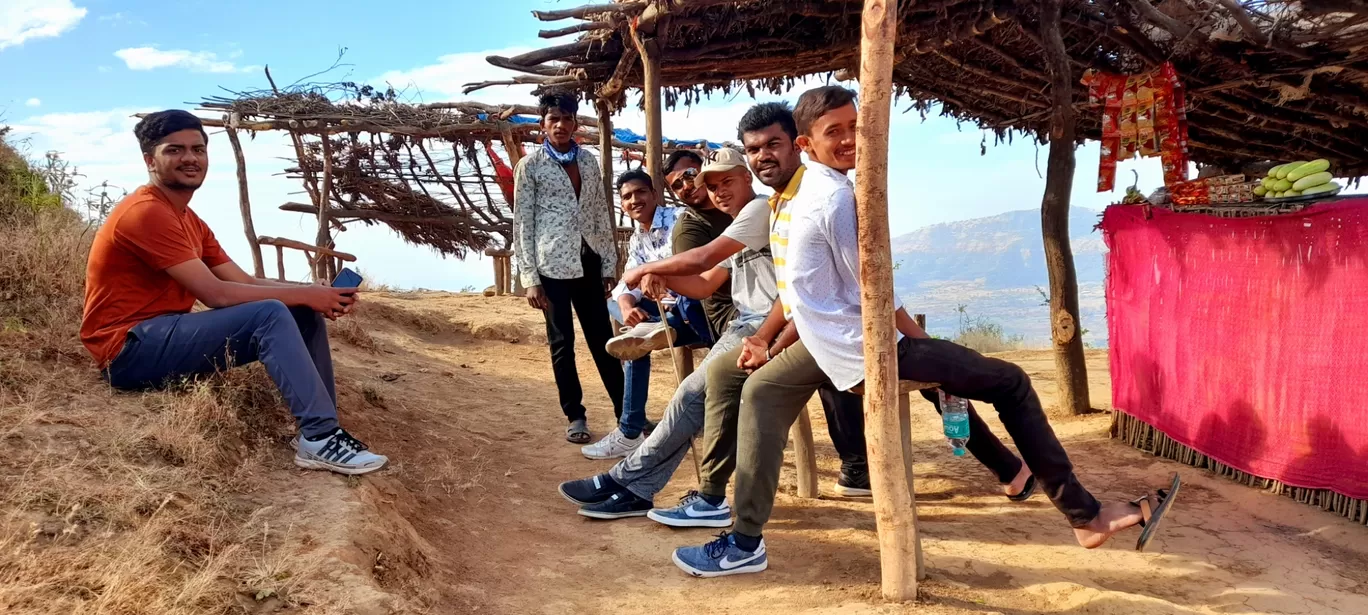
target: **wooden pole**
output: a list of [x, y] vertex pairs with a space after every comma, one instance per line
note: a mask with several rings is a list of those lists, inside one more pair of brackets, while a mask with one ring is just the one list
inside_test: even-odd
[[[321, 247], [330, 247], [331, 237], [329, 223], [331, 192], [333, 178], [331, 137], [323, 134], [321, 141], [323, 164], [323, 172], [322, 185], [316, 200], [318, 228], [315, 244]], [[328, 260], [319, 258], [315, 280], [330, 281], [334, 272], [329, 271]]]
[[250, 249], [253, 263], [253, 271], [256, 278], [265, 278], [263, 260], [260, 246], [258, 242], [251, 213], [245, 163], [245, 159], [237, 132], [237, 127], [240, 121], [240, 116], [237, 112], [230, 116], [224, 115], [226, 130], [235, 159], [239, 193], [239, 202], [243, 225]]
[[656, 194], [664, 195], [664, 188], [662, 166], [663, 162], [662, 114], [660, 79], [659, 52], [658, 45], [654, 38], [643, 40], [633, 25], [632, 32], [633, 40], [638, 49], [643, 64], [643, 91], [645, 96], [647, 135], [646, 151], [645, 155], [647, 168], [651, 176]]
[[277, 260], [278, 280], [282, 282], [286, 281], [283, 246], [276, 244]]
[[1043, 0], [1040, 13], [1041, 37], [1047, 59], [1046, 66], [1051, 77], [1052, 110], [1046, 183], [1041, 212], [1044, 252], [1049, 276], [1052, 335], [1058, 379], [1060, 406], [1075, 415], [1089, 413], [1091, 409], [1083, 344], [1079, 328], [1079, 306], [1077, 281], [1069, 234], [1069, 214], [1072, 182], [1075, 169], [1076, 115], [1073, 106], [1073, 72], [1061, 33], [1061, 0]]
[[804, 498], [818, 498], [818, 478], [816, 468], [816, 459], [811, 418], [808, 410], [805, 406], [792, 427], [790, 437], [794, 445], [795, 465], [797, 477], [797, 496]]
[[902, 421], [899, 413], [891, 250], [888, 222], [888, 137], [892, 96], [892, 74], [896, 36], [897, 4], [888, 0], [865, 0], [863, 7], [855, 196], [857, 205], [862, 317], [866, 376], [864, 390], [869, 466], [880, 547], [882, 595], [893, 602], [915, 600], [917, 593], [917, 561], [918, 541], [913, 484], [908, 468]]
[[[608, 228], [616, 236], [616, 224], [613, 204], [618, 201], [615, 197], [613, 170], [611, 103], [604, 99], [594, 101], [598, 116], [600, 143], [600, 171], [604, 187], [604, 193], [609, 203], [608, 212]], [[620, 257], [617, 261], [616, 276], [620, 279], [626, 262]]]

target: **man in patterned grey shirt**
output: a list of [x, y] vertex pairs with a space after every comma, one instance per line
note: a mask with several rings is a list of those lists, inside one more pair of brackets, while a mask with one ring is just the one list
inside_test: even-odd
[[569, 422], [565, 436], [571, 443], [586, 444], [591, 440], [575, 360], [573, 314], [577, 314], [593, 359], [618, 417], [622, 412], [624, 377], [620, 362], [608, 354], [604, 347], [612, 335], [606, 298], [615, 285], [616, 257], [610, 211], [597, 159], [574, 141], [579, 103], [566, 93], [542, 96], [539, 102], [543, 145], [520, 160], [515, 170], [514, 220], [516, 258], [529, 305], [543, 311], [560, 405]]

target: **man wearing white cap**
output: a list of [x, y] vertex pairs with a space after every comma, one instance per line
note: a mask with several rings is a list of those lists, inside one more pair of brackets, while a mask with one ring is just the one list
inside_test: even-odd
[[[695, 507], [695, 515], [686, 515], [683, 509], [696, 504], [705, 504], [693, 490], [685, 498], [680, 509], [652, 510], [654, 495], [663, 489], [687, 453], [693, 437], [703, 430], [705, 409], [707, 361], [738, 347], [745, 337], [753, 335], [777, 298], [776, 276], [767, 245], [768, 229], [761, 227], [760, 250], [742, 249], [740, 241], [734, 256], [699, 275], [671, 277], [648, 275], [639, 287], [650, 297], [663, 297], [671, 291], [686, 297], [702, 299], [730, 282], [731, 297], [737, 312], [698, 369], [681, 383], [665, 411], [662, 421], [645, 441], [604, 474], [560, 484], [561, 496], [581, 506], [579, 514], [596, 519], [615, 519], [648, 515], [666, 525], [697, 527], [727, 527], [732, 517], [725, 501], [716, 506]], [[700, 188], [705, 186], [714, 205], [729, 216], [736, 216], [749, 206], [767, 209], [766, 197], [756, 197], [743, 154], [733, 149], [721, 149], [696, 177]], [[730, 422], [732, 431], [718, 436], [732, 439], [731, 449], [735, 450], [735, 421]]]

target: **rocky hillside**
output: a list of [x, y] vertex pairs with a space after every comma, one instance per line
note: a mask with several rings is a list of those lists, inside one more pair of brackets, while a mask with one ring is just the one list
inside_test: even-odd
[[[910, 308], [928, 315], [928, 325], [933, 334], [949, 336], [955, 333], [960, 316], [956, 308], [963, 305], [968, 316], [986, 318], [1001, 325], [1008, 335], [1021, 335], [1028, 344], [1043, 344], [1049, 340], [1048, 311], [1037, 288], [1048, 289], [1048, 277], [1044, 261], [1039, 210], [1022, 210], [984, 218], [928, 226], [892, 239], [895, 264], [899, 265], [894, 280], [900, 294]], [[1100, 234], [1092, 229], [1100, 217], [1100, 211], [1074, 207], [1070, 217], [1070, 233], [1079, 282], [1083, 327], [1088, 330], [1085, 341], [1100, 346], [1106, 344], [1105, 309], [1103, 291], [1105, 247]]]

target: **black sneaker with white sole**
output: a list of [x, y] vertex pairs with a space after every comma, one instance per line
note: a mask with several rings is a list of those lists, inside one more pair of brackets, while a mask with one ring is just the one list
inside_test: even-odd
[[600, 503], [581, 507], [578, 512], [583, 516], [596, 519], [609, 520], [645, 516], [653, 507], [653, 503], [625, 490], [614, 494], [606, 500]]
[[867, 466], [856, 466], [858, 467], [843, 468], [835, 489], [836, 493], [843, 497], [871, 497], [872, 493]]
[[616, 483], [606, 473], [582, 479], [567, 481], [560, 484], [558, 488], [559, 493], [567, 500], [576, 505], [585, 506], [601, 503], [609, 499], [613, 494], [623, 491], [623, 487]]

